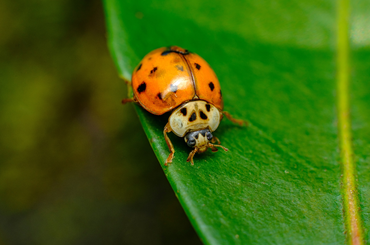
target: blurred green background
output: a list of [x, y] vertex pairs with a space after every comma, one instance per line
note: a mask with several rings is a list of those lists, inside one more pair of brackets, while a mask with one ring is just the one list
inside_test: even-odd
[[1, 85], [0, 94], [0, 244], [201, 244], [178, 202], [151, 149], [132, 106], [122, 106], [119, 101], [127, 94], [125, 85], [119, 78], [107, 48], [105, 26], [101, 0], [55, 0], [51, 1], [41, 0], [0, 1], [0, 81]]

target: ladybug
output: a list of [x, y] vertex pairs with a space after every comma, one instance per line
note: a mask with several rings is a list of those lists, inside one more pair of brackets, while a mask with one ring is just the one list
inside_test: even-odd
[[147, 54], [133, 71], [131, 83], [126, 82], [132, 86], [134, 94], [133, 98], [125, 99], [121, 103], [135, 102], [138, 103], [146, 110], [155, 115], [161, 115], [170, 111], [172, 112], [164, 129], [163, 133], [170, 152], [165, 164], [171, 163], [174, 156], [175, 150], [167, 134], [172, 132], [179, 137], [183, 137], [188, 146], [194, 148], [188, 156], [187, 161], [194, 165], [193, 158], [196, 153], [203, 153], [209, 148], [214, 152], [218, 151], [217, 146], [228, 152], [228, 149], [220, 145], [220, 141], [212, 133], [217, 129], [222, 118], [225, 116], [231, 121], [240, 125], [247, 124], [247, 122], [233, 118], [229, 113], [223, 110], [223, 102], [220, 84], [214, 72], [207, 62], [198, 55], [176, 46], [157, 49]]

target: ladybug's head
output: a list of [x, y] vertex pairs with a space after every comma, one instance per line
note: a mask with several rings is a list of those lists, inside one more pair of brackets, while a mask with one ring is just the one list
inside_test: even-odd
[[200, 130], [188, 133], [184, 138], [186, 143], [190, 147], [198, 148], [198, 153], [202, 153], [206, 151], [209, 146], [208, 146], [213, 137], [213, 136], [209, 129], [202, 129], [204, 130]]
[[211, 142], [218, 141], [219, 143], [219, 140], [213, 136], [209, 129], [201, 129], [203, 130], [199, 130], [188, 133], [184, 138], [185, 141], [189, 147], [193, 147], [194, 149], [189, 155], [187, 161], [191, 161], [191, 162], [193, 166], [193, 157], [196, 152], [201, 153], [205, 152], [208, 148], [211, 148], [212, 152], [216, 152], [219, 150], [215, 147], [220, 147], [224, 149], [226, 151], [228, 151], [228, 149], [220, 145], [216, 145], [211, 143]]

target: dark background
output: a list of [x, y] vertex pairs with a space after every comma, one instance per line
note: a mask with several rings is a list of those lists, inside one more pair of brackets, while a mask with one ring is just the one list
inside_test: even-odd
[[1, 130], [0, 145], [0, 244], [178, 244], [200, 244], [199, 240], [177, 200], [154, 155], [133, 109], [132, 105], [121, 106], [120, 101], [127, 94], [125, 84], [119, 79], [107, 47], [104, 17], [101, 1], [95, 0], [20, 0], [14, 1], [0, 1], [0, 126]]

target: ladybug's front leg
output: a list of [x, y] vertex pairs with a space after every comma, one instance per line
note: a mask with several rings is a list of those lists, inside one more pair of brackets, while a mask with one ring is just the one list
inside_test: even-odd
[[188, 162], [190, 161], [192, 166], [193, 164], [194, 166], [193, 158], [196, 152], [198, 152], [198, 148], [196, 148], [192, 151], [191, 151], [187, 159], [187, 163]]
[[170, 153], [165, 163], [165, 167], [166, 166], [169, 164], [167, 163], [171, 163], [174, 156], [175, 151], [171, 141], [170, 140], [167, 134], [168, 132], [169, 134], [172, 130], [169, 123], [168, 122], [164, 128], [164, 131], [163, 131], [166, 142], [170, 151]]

